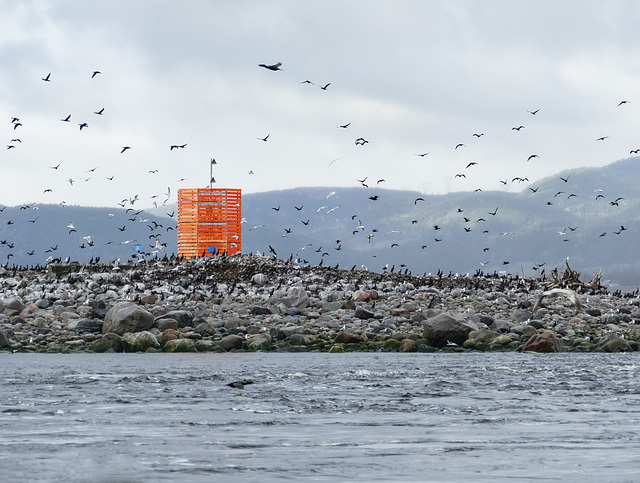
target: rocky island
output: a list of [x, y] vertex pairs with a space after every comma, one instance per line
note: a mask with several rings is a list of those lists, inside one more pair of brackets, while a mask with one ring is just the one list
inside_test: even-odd
[[418, 276], [407, 273], [374, 273], [366, 270], [297, 265], [293, 262], [272, 257], [238, 254], [189, 260], [167, 259], [137, 264], [53, 264], [41, 269], [0, 269], [0, 352], [91, 352], [322, 351], [326, 352], [369, 351], [423, 352], [500, 351], [532, 351], [541, 352], [584, 351], [615, 352], [640, 350], [640, 298], [637, 290], [631, 293], [611, 292], [597, 281], [583, 282], [570, 267], [536, 279], [479, 272], [473, 275], [443, 274]]

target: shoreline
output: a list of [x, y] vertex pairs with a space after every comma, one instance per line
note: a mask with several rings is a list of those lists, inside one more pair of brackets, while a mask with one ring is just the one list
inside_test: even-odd
[[[615, 352], [640, 350], [640, 298], [637, 290], [632, 293], [611, 292], [598, 283], [584, 283], [567, 267], [564, 279], [544, 280], [492, 274], [418, 276], [300, 265], [272, 257], [240, 254], [188, 260], [169, 259], [136, 265], [51, 265], [42, 270], [0, 270], [0, 352], [224, 352], [228, 351], [407, 352], [517, 351], [552, 352]], [[553, 287], [565, 290], [541, 297]], [[571, 302], [574, 293], [579, 303]]]

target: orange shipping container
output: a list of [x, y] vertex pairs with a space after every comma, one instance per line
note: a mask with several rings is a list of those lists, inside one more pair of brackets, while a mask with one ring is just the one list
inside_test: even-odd
[[187, 258], [210, 256], [217, 254], [232, 254], [241, 251], [241, 189], [194, 188], [178, 190], [178, 255]]

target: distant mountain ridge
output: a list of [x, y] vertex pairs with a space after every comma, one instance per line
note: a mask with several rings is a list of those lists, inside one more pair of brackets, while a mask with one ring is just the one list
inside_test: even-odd
[[[640, 285], [639, 237], [640, 229], [640, 157], [618, 161], [602, 168], [584, 168], [566, 171], [534, 182], [518, 193], [504, 191], [456, 192], [443, 195], [428, 195], [411, 191], [387, 190], [380, 186], [344, 188], [330, 187], [299, 188], [243, 195], [243, 251], [299, 259], [300, 263], [364, 267], [375, 271], [408, 270], [414, 273], [500, 271], [529, 276], [563, 265], [567, 257], [572, 268], [581, 271], [586, 278], [601, 270], [604, 278], [623, 285]], [[23, 265], [44, 263], [51, 255], [86, 262], [99, 255], [104, 260], [132, 258], [134, 254], [133, 245], [142, 245], [147, 257], [177, 253], [176, 215], [170, 219], [166, 213], [178, 213], [175, 204], [143, 211], [132, 218], [133, 210], [47, 205], [34, 208], [6, 207], [0, 214], [0, 263]], [[94, 246], [81, 248], [86, 235], [92, 236]], [[66, 227], [71, 219], [77, 230], [71, 233]], [[165, 252], [156, 250], [156, 238]], [[46, 252], [57, 245], [55, 252]]]

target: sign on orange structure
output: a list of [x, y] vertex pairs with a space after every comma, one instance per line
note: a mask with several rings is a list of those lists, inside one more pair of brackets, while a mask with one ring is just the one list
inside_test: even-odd
[[178, 190], [178, 255], [187, 258], [202, 257], [225, 254], [229, 255], [241, 251], [241, 189], [194, 188]]

